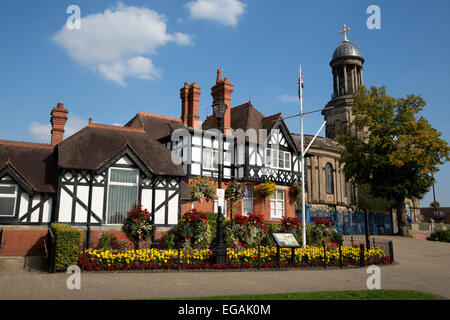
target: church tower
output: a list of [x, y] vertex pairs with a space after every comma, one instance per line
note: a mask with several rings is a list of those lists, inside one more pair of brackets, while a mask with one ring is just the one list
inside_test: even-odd
[[348, 124], [352, 118], [351, 107], [353, 100], [352, 95], [355, 93], [358, 86], [363, 85], [362, 68], [364, 60], [357, 47], [348, 41], [346, 33], [351, 30], [344, 25], [344, 30], [339, 33], [344, 33], [344, 39], [334, 52], [330, 65], [332, 69], [333, 79], [333, 91], [332, 98], [325, 107], [333, 109], [322, 110], [322, 114], [327, 122], [326, 125], [326, 138], [335, 138], [342, 125]]

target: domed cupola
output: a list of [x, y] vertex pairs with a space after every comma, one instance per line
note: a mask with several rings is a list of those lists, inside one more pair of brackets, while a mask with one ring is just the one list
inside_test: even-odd
[[351, 30], [344, 25], [344, 30], [340, 32], [340, 34], [345, 33], [344, 39], [334, 52], [330, 65], [332, 67], [334, 88], [333, 93], [333, 98], [353, 94], [359, 85], [363, 85], [362, 76], [362, 67], [364, 60], [359, 50], [355, 45], [348, 41], [346, 33]]
[[358, 58], [363, 62], [365, 61], [364, 60], [358, 48], [353, 44], [347, 40], [344, 40], [335, 50], [332, 58], [332, 62], [338, 59], [343, 58]]
[[348, 124], [352, 120], [351, 110], [351, 106], [353, 102], [353, 95], [359, 86], [363, 85], [362, 68], [364, 60], [358, 48], [347, 39], [347, 32], [351, 30], [344, 24], [344, 30], [338, 33], [344, 34], [344, 39], [334, 51], [330, 65], [332, 69], [333, 79], [333, 93], [331, 99], [326, 106], [327, 108], [321, 112], [327, 122], [326, 127], [326, 136], [330, 138], [334, 138], [337, 132], [344, 124]]

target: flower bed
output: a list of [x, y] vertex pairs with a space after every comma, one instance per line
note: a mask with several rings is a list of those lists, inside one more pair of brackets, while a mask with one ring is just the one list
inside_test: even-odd
[[[87, 249], [85, 255], [85, 270], [92, 271], [150, 270], [178, 270], [178, 253], [180, 257], [179, 269], [242, 269], [258, 267], [258, 248], [249, 248], [243, 249], [227, 248], [227, 261], [225, 265], [217, 265], [213, 263], [213, 251], [206, 249], [181, 250], [171, 249], [147, 249], [123, 251], [115, 250]], [[323, 266], [324, 248], [308, 246], [304, 248], [293, 249], [295, 254], [292, 261], [292, 249], [284, 248], [280, 249], [280, 266], [277, 261], [277, 248], [260, 246], [260, 268]], [[360, 249], [346, 246], [342, 248], [342, 259], [343, 266], [360, 265]], [[365, 251], [365, 264], [384, 264], [389, 263], [389, 257], [385, 256], [382, 250], [376, 247]], [[339, 266], [339, 249], [335, 246], [329, 246], [326, 252], [327, 266]], [[81, 266], [83, 254], [81, 252], [77, 263]]]

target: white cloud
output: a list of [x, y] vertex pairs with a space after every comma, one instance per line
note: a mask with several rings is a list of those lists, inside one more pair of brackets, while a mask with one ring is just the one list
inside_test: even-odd
[[299, 102], [299, 97], [297, 96], [285, 94], [282, 95], [276, 98], [279, 101], [289, 103], [295, 102]]
[[181, 45], [192, 45], [191, 36], [178, 32], [171, 34], [167, 32], [166, 17], [150, 9], [127, 6], [120, 3], [115, 9], [108, 9], [101, 13], [87, 15], [81, 19], [81, 29], [68, 29], [66, 25], [53, 36], [53, 40], [64, 48], [72, 59], [84, 66], [100, 72], [106, 79], [111, 80], [121, 85], [125, 85], [124, 78], [133, 77], [141, 79], [154, 79], [160, 76], [160, 70], [154, 66], [148, 55], [156, 54], [158, 48], [172, 42]]
[[[52, 128], [50, 123], [46, 124], [42, 124], [37, 122], [32, 122], [28, 129], [34, 141], [41, 143], [50, 143], [51, 139], [51, 130]], [[81, 118], [73, 114], [71, 116], [69, 113], [67, 122], [65, 128], [64, 139], [65, 139], [77, 132], [83, 128], [88, 125], [88, 121]]]
[[197, 0], [189, 2], [184, 6], [189, 10], [190, 18], [197, 19], [203, 19], [208, 20], [215, 21], [228, 26], [236, 26], [238, 22], [238, 18], [245, 13], [247, 5], [239, 0]]

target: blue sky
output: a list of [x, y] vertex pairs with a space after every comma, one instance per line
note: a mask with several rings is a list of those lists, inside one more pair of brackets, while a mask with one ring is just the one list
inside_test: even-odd
[[[297, 95], [298, 64], [302, 64], [305, 87], [304, 96], [304, 111], [321, 108], [329, 101], [332, 90], [332, 79], [329, 64], [333, 51], [343, 39], [338, 33], [344, 23], [351, 27], [348, 37], [360, 50], [365, 59], [364, 78], [365, 85], [386, 86], [389, 94], [397, 97], [412, 93], [421, 94], [428, 104], [422, 115], [442, 133], [442, 138], [449, 141], [450, 99], [450, 40], [449, 1], [304, 1], [222, 0], [220, 8], [227, 8], [218, 15], [215, 0], [194, 0], [148, 1], [62, 0], [19, 1], [3, 0], [0, 4], [0, 38], [2, 42], [0, 53], [0, 139], [48, 142], [49, 111], [60, 101], [69, 109], [72, 130], [86, 124], [90, 116], [98, 123], [125, 124], [139, 110], [176, 117], [180, 116], [179, 90], [185, 82], [196, 82], [202, 89], [200, 100], [200, 115], [203, 120], [211, 111], [210, 87], [214, 84], [217, 68], [223, 68], [223, 73], [234, 85], [233, 106], [246, 102], [252, 90], [252, 104], [267, 115], [282, 112], [285, 117], [298, 113], [298, 102], [283, 98]], [[450, 164], [445, 164], [437, 175], [436, 196], [442, 206], [450, 206]], [[66, 11], [71, 4], [81, 8], [82, 30], [62, 30], [69, 16]], [[366, 27], [367, 7], [374, 4], [381, 8], [381, 30], [371, 30]], [[305, 133], [314, 134], [324, 119], [318, 113], [305, 119]], [[299, 132], [298, 118], [286, 121], [292, 132]], [[427, 207], [432, 199], [431, 192], [420, 203]], [[129, 23], [133, 16], [142, 17], [141, 24]], [[96, 32], [89, 32], [93, 25]], [[113, 15], [123, 11], [121, 16]]]

